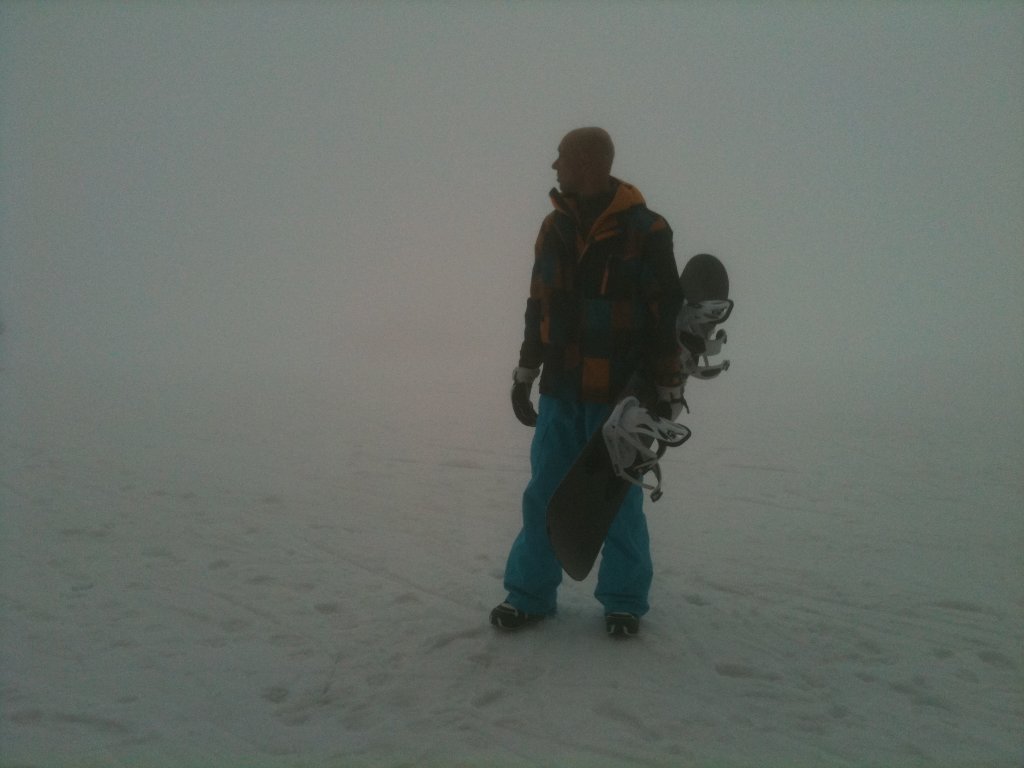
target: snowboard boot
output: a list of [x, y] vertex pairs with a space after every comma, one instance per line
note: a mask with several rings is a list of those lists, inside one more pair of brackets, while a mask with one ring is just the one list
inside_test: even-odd
[[518, 610], [508, 603], [504, 602], [492, 609], [490, 616], [490, 623], [495, 627], [504, 630], [516, 630], [540, 622], [545, 617], [541, 614], [529, 614]]
[[612, 612], [605, 615], [606, 630], [609, 635], [615, 637], [628, 637], [637, 635], [639, 631], [640, 621], [639, 617], [633, 614], [624, 612]]

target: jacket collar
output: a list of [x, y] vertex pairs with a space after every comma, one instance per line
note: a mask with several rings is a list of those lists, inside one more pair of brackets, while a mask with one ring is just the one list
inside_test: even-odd
[[[597, 216], [591, 229], [593, 231], [597, 230], [602, 220], [635, 206], [645, 204], [645, 199], [636, 187], [628, 183], [612, 177], [612, 182], [615, 188], [614, 194], [606, 209]], [[562, 194], [557, 189], [553, 188], [550, 193], [550, 197], [556, 210], [567, 214], [579, 222], [579, 209], [577, 200]]]

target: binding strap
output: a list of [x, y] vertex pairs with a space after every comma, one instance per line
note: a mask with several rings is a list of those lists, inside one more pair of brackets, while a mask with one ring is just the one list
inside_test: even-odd
[[[623, 399], [616, 406], [601, 429], [615, 474], [633, 484], [652, 491], [651, 500], [656, 501], [662, 496], [659, 460], [668, 447], [681, 445], [691, 436], [690, 430], [683, 425], [655, 416], [642, 406], [636, 397], [631, 396]], [[643, 476], [652, 471], [656, 481], [654, 485], [644, 483]]]

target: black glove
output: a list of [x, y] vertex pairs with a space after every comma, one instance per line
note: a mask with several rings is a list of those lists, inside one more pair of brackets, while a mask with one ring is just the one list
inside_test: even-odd
[[684, 409], [689, 413], [689, 408], [683, 396], [684, 385], [680, 385], [671, 387], [657, 386], [658, 398], [655, 408], [655, 416], [671, 421], [675, 421]]
[[511, 401], [516, 418], [525, 426], [534, 427], [538, 418], [537, 413], [531, 401], [532, 384], [539, 373], [539, 369], [531, 369], [519, 367], [513, 371], [513, 384], [511, 392]]

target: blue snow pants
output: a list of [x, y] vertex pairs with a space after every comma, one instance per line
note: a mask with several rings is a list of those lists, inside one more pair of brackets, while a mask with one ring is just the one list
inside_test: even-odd
[[[510, 604], [523, 612], [546, 615], [555, 613], [557, 589], [562, 579], [562, 569], [551, 548], [546, 529], [546, 511], [549, 500], [590, 437], [611, 414], [612, 405], [573, 402], [542, 395], [539, 402], [539, 412], [530, 455], [532, 476], [524, 492], [522, 503], [523, 527], [513, 544], [507, 560], [504, 582]], [[634, 485], [629, 491], [612, 525], [602, 551], [595, 596], [607, 612], [626, 612], [641, 616], [649, 610], [648, 596], [653, 574], [647, 525], [642, 508], [643, 491]]]

